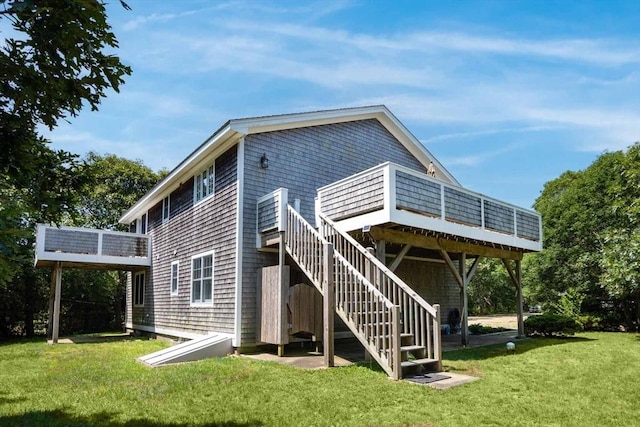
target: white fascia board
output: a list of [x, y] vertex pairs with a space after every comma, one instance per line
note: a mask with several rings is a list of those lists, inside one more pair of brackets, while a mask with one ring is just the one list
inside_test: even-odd
[[339, 123], [376, 118], [384, 114], [389, 111], [384, 106], [379, 105], [364, 107], [339, 109], [302, 113], [297, 113], [262, 117], [231, 120], [230, 124], [232, 129], [245, 135], [266, 132], [329, 124]]
[[233, 131], [228, 123], [203, 143], [174, 169], [161, 181], [121, 216], [119, 223], [128, 224], [140, 216], [180, 185], [181, 180], [190, 177], [200, 167], [207, 162], [208, 156], [215, 154], [234, 142], [235, 137], [240, 137], [234, 129]]

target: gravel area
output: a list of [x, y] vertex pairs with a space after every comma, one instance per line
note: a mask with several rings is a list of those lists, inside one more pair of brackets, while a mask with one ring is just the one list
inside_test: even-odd
[[[500, 327], [517, 330], [517, 314], [503, 314], [501, 315], [479, 316], [469, 316], [469, 324], [474, 324], [478, 323], [485, 326], [496, 327]], [[529, 313], [524, 313], [524, 320], [529, 316]]]

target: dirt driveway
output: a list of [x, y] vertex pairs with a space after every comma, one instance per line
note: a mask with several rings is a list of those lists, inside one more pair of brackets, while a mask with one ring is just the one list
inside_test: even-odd
[[[493, 327], [500, 327], [517, 330], [517, 314], [500, 314], [502, 315], [478, 316], [469, 316], [469, 324], [473, 324], [480, 323], [481, 325]], [[524, 313], [524, 320], [529, 316], [529, 313]]]

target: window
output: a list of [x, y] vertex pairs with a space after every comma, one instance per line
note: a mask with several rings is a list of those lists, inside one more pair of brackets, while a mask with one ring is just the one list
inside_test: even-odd
[[135, 232], [141, 234], [146, 234], [147, 230], [147, 215], [146, 213], [143, 215], [134, 222], [135, 224]]
[[192, 257], [191, 294], [191, 305], [205, 305], [210, 306], [213, 302], [213, 265], [214, 253], [212, 251]]
[[204, 199], [213, 194], [214, 190], [215, 179], [214, 168], [214, 164], [213, 164], [203, 170], [198, 174], [194, 178], [194, 204]]
[[163, 221], [167, 221], [169, 219], [170, 215], [170, 196], [167, 196], [163, 199], [162, 216]]
[[145, 277], [145, 273], [140, 271], [139, 273], [135, 273], [134, 277], [133, 298], [133, 306], [144, 306], [144, 299]]
[[178, 288], [179, 266], [179, 261], [175, 261], [171, 263], [170, 287], [171, 296], [172, 295], [177, 295], [178, 293]]

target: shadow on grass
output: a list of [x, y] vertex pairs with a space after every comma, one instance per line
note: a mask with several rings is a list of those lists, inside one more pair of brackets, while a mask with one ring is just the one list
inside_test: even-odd
[[[484, 360], [496, 357], [501, 357], [513, 353], [506, 351], [506, 344], [495, 344], [486, 346], [464, 349], [448, 351], [443, 356], [443, 360], [455, 361], [478, 360]], [[521, 354], [528, 351], [549, 346], [572, 344], [583, 342], [594, 341], [595, 339], [583, 337], [560, 337], [544, 338], [541, 337], [537, 338], [515, 339], [512, 341], [517, 345], [513, 354]]]
[[97, 413], [90, 416], [76, 416], [60, 410], [53, 411], [34, 411], [19, 415], [9, 416], [0, 416], [0, 425], [5, 426], [105, 426], [110, 426], [131, 427], [135, 426], [148, 427], [154, 426], [169, 427], [193, 426], [212, 427], [236, 427], [261, 426], [265, 424], [261, 421], [257, 420], [251, 420], [245, 423], [240, 423], [233, 421], [224, 421], [195, 423], [166, 423], [140, 418], [136, 418], [123, 422], [116, 421], [113, 414], [105, 412]]
[[8, 394], [7, 393], [0, 391], [0, 405], [11, 404], [21, 402], [26, 400], [25, 398], [21, 397], [17, 398], [11, 397], [4, 397]]
[[[75, 344], [98, 343], [108, 342], [131, 341], [145, 341], [151, 338], [144, 336], [136, 336], [124, 333], [102, 333], [100, 334], [91, 334], [67, 336], [60, 337], [58, 343], [61, 344]], [[0, 347], [9, 345], [35, 343], [46, 343], [47, 341], [46, 337], [42, 336], [37, 336], [35, 337], [12, 337], [6, 340], [0, 341]]]

